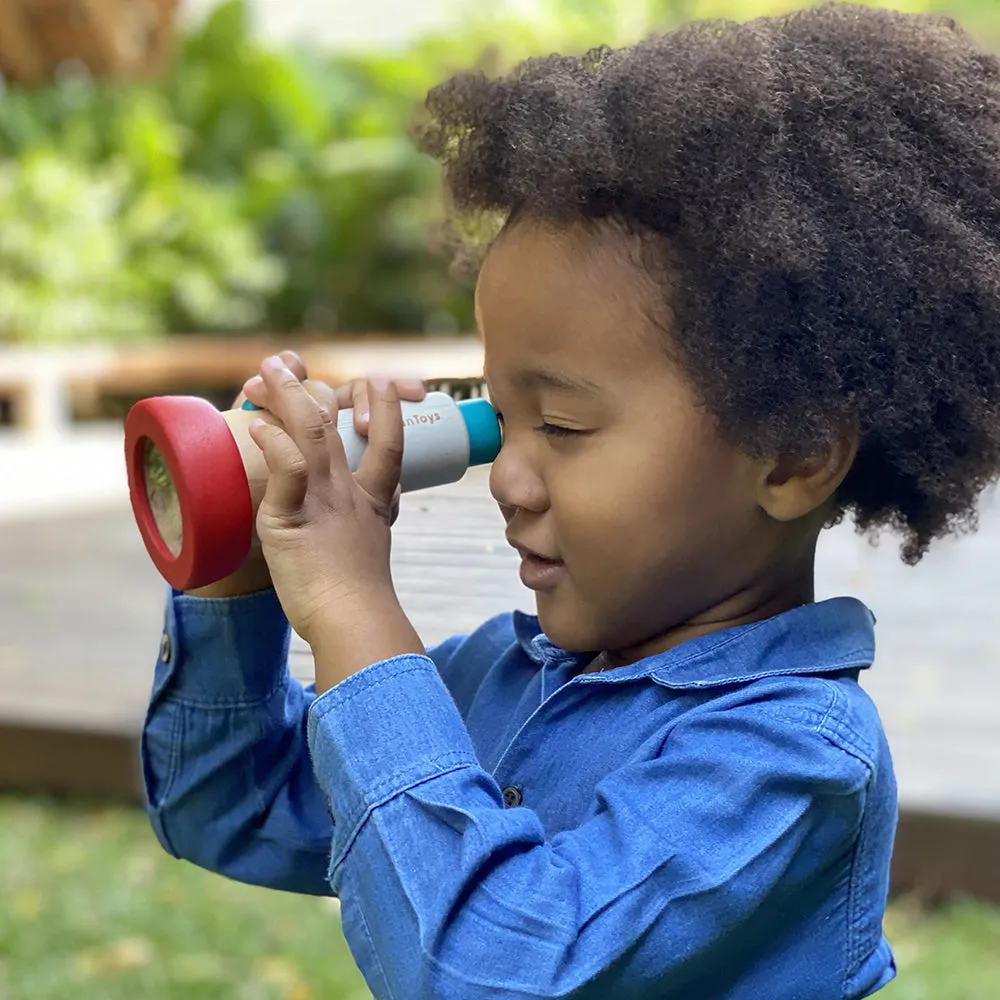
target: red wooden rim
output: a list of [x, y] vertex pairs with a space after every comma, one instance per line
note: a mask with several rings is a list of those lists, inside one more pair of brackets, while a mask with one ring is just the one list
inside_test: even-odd
[[[125, 422], [125, 450], [131, 504], [143, 542], [158, 571], [171, 586], [181, 591], [210, 584], [235, 571], [245, 559], [252, 541], [253, 513], [248, 482], [239, 449], [225, 420], [214, 406], [199, 397], [165, 396], [141, 400], [131, 408]], [[170, 553], [157, 528], [147, 496], [144, 477], [145, 446], [147, 438], [162, 452], [172, 476], [178, 497], [183, 527], [181, 549], [176, 557]]]

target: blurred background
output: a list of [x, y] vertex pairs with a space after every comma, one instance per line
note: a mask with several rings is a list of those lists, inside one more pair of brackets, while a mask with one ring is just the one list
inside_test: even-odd
[[[164, 592], [130, 518], [122, 450], [122, 420], [132, 402], [149, 395], [192, 392], [224, 408], [266, 354], [283, 345], [299, 349], [314, 376], [334, 382], [375, 370], [414, 374], [456, 392], [476, 390], [482, 357], [472, 331], [472, 287], [453, 278], [434, 240], [441, 213], [438, 168], [414, 151], [406, 132], [427, 89], [453, 72], [477, 65], [496, 72], [528, 55], [628, 42], [699, 16], [745, 18], [803, 6], [774, 0], [177, 0], [0, 0], [0, 1000], [213, 998], [331, 1000], [368, 997], [342, 940], [336, 904], [239, 887], [165, 856], [142, 815], [135, 743], [158, 647]], [[889, 927], [902, 975], [884, 994], [890, 1000], [952, 1000], [1000, 996], [1000, 687], [994, 604], [1000, 582], [1000, 517], [989, 494], [978, 535], [939, 545], [916, 570], [901, 566], [891, 537], [875, 550], [844, 525], [823, 540], [820, 596], [848, 591], [867, 601], [879, 617], [879, 662], [867, 683], [882, 713], [897, 756], [902, 808]], [[407, 499], [395, 553], [402, 597], [427, 642], [471, 627], [493, 610], [531, 603], [516, 580], [481, 474], [455, 487]], [[1000, 48], [998, 0], [901, 0], [883, 6], [954, 14], [985, 46]], [[430, 566], [440, 579], [438, 604], [416, 593]], [[298, 647], [295, 668], [308, 677], [308, 652]], [[461, 503], [464, 535], [449, 531]]]

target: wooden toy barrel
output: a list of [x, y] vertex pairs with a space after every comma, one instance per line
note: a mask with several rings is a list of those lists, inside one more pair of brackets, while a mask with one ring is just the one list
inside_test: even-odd
[[147, 77], [162, 69], [168, 57], [179, 0], [0, 0], [0, 72], [8, 81], [36, 86], [50, 80], [60, 66], [70, 62], [82, 63], [95, 77], [125, 79]]

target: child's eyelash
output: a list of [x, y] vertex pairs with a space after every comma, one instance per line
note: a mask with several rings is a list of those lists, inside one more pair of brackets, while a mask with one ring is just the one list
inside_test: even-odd
[[[544, 422], [535, 429], [548, 436], [557, 437], [566, 437], [583, 434], [584, 431]], [[504, 418], [502, 412], [494, 407], [496, 418], [501, 428], [502, 433], [504, 429]]]
[[579, 430], [558, 425], [554, 425], [544, 421], [537, 429], [544, 434], [555, 437], [564, 437], [576, 435], [582, 433]]

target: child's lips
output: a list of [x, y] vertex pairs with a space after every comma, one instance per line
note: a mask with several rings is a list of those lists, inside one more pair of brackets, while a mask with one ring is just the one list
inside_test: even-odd
[[516, 549], [521, 556], [520, 577], [523, 584], [530, 589], [539, 591], [552, 589], [559, 581], [565, 573], [565, 563], [559, 559], [553, 559], [543, 556], [513, 539], [508, 538], [509, 543]]
[[550, 560], [531, 554], [522, 555], [520, 571], [520, 577], [523, 584], [531, 590], [541, 591], [553, 589], [565, 573], [565, 564], [559, 560]]

